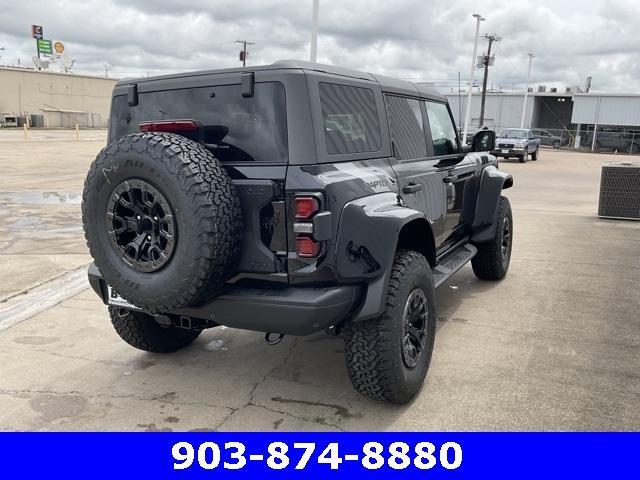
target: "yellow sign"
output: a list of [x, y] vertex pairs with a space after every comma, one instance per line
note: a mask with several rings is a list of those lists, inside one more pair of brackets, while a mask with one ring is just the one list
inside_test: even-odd
[[57, 54], [61, 55], [64, 51], [64, 45], [62, 42], [58, 41], [56, 41], [53, 46], [54, 49]]

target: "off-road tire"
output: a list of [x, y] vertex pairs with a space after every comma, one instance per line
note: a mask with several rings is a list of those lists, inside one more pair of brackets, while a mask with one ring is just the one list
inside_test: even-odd
[[[501, 196], [498, 205], [497, 218], [495, 236], [493, 240], [475, 245], [479, 252], [472, 258], [472, 267], [475, 274], [478, 278], [486, 280], [501, 280], [506, 274], [509, 267], [513, 242], [513, 224], [511, 207], [508, 198]], [[508, 220], [508, 225], [509, 241], [507, 255], [503, 258], [503, 241], [505, 237], [504, 223], [506, 217]]]
[[143, 351], [159, 353], [168, 353], [176, 351], [190, 345], [200, 334], [202, 330], [187, 330], [172, 326], [164, 327], [158, 324], [151, 315], [115, 307], [109, 307], [109, 312], [112, 324], [119, 336], [128, 344]]
[[[408, 403], [418, 392], [422, 386], [429, 367], [434, 344], [436, 328], [436, 304], [435, 289], [430, 266], [425, 257], [418, 252], [407, 250], [399, 250], [396, 254], [387, 289], [384, 313], [377, 319], [350, 322], [345, 329], [345, 354], [348, 372], [354, 388], [366, 397], [396, 404]], [[427, 302], [427, 311], [425, 344], [416, 366], [410, 369], [405, 365], [402, 354], [402, 345], [404, 333], [403, 326], [405, 304], [412, 291], [418, 287], [424, 292]]]
[[531, 157], [533, 161], [537, 161], [539, 157], [539, 147], [533, 152]]
[[[94, 261], [107, 283], [125, 299], [151, 313], [161, 313], [182, 307], [199, 305], [220, 291], [225, 281], [232, 273], [241, 245], [242, 221], [239, 199], [229, 177], [218, 160], [201, 144], [176, 134], [151, 132], [127, 135], [110, 144], [102, 150], [92, 164], [84, 185], [82, 215], [86, 241]], [[160, 269], [149, 272], [135, 270], [113, 244], [108, 232], [107, 210], [117, 185], [138, 179], [152, 186], [164, 196], [172, 209], [176, 231], [174, 247], [170, 257]]]

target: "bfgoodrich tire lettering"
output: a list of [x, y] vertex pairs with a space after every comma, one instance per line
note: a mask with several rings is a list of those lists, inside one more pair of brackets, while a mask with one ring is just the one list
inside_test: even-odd
[[[417, 394], [423, 383], [428, 370], [433, 349], [436, 329], [436, 305], [435, 290], [430, 266], [424, 256], [416, 252], [407, 250], [399, 250], [396, 254], [388, 286], [384, 313], [381, 317], [372, 320], [352, 322], [345, 328], [345, 349], [348, 372], [354, 386], [361, 394], [374, 399], [399, 404], [407, 403]], [[414, 297], [424, 297], [426, 312], [424, 319], [424, 333], [422, 350], [416, 362], [408, 362], [404, 350], [405, 340], [407, 333], [404, 322], [405, 307], [413, 292], [421, 292]]]
[[[208, 150], [198, 143], [178, 135], [166, 133], [137, 133], [120, 138], [101, 151], [91, 166], [84, 187], [82, 209], [85, 237], [95, 263], [107, 282], [124, 298], [152, 313], [157, 313], [203, 302], [218, 292], [232, 271], [240, 246], [242, 227], [240, 204], [230, 179], [221, 165]], [[170, 258], [158, 268], [136, 268], [109, 235], [110, 220], [107, 215], [113, 205], [113, 191], [125, 182], [142, 181], [161, 194], [169, 205], [163, 210], [172, 212], [175, 228], [175, 242], [170, 253]]]

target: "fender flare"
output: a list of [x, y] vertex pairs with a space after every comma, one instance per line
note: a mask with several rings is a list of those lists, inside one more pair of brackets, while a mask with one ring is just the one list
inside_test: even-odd
[[335, 254], [336, 273], [340, 282], [352, 282], [363, 281], [369, 284], [361, 306], [355, 315], [354, 321], [365, 320], [379, 316], [383, 310], [386, 297], [385, 293], [402, 229], [410, 224], [431, 237], [424, 238], [424, 252], [431, 262], [435, 261], [435, 249], [430, 253], [434, 240], [430, 224], [422, 212], [400, 205], [397, 194], [390, 192], [384, 192], [357, 199], [347, 203], [343, 208], [340, 219]]
[[492, 240], [495, 235], [495, 224], [497, 220], [497, 208], [503, 190], [513, 186], [513, 179], [512, 175], [497, 169], [494, 165], [489, 165], [483, 171], [481, 177], [472, 230], [471, 242], [476, 243], [483, 243]]

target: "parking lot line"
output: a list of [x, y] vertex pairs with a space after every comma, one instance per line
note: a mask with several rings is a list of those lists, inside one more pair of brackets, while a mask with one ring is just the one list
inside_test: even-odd
[[10, 298], [0, 310], [0, 331], [5, 330], [46, 310], [79, 293], [89, 287], [85, 265], [55, 279], [45, 283], [23, 294]]

